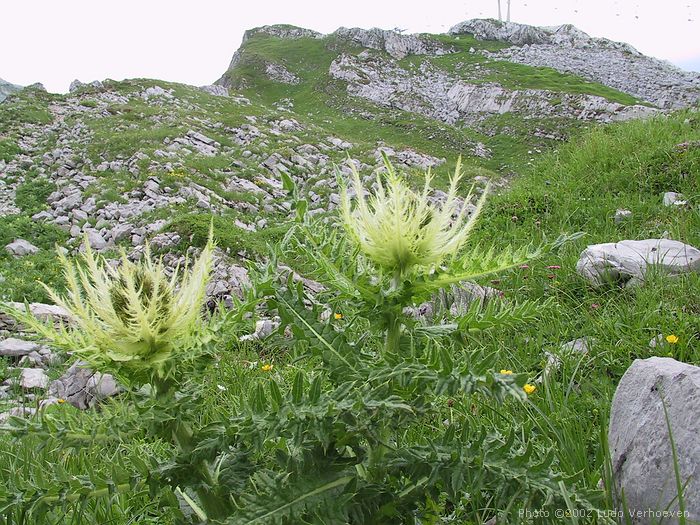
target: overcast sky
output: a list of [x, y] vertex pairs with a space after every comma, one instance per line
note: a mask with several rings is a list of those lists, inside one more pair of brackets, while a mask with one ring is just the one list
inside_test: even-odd
[[[497, 0], [435, 0], [431, 2], [406, 0], [356, 0], [339, 2], [311, 0], [246, 0], [242, 1], [204, 0], [4, 0], [0, 8], [4, 46], [0, 59], [0, 78], [24, 86], [39, 80], [52, 92], [65, 92], [73, 78], [83, 81], [145, 77], [202, 85], [212, 83], [224, 72], [246, 29], [264, 24], [289, 23], [328, 33], [340, 26], [393, 28], [398, 27], [413, 32], [445, 32], [454, 24], [470, 18], [497, 17]], [[512, 21], [537, 25], [572, 23], [590, 34], [630, 43], [643, 53], [668, 60], [686, 69], [700, 70], [700, 0], [512, 0]], [[504, 16], [506, 0], [502, 0]]]

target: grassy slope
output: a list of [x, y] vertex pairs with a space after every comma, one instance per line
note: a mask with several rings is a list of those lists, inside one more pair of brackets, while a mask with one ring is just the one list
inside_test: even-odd
[[[678, 143], [700, 139], [700, 120], [696, 114], [680, 114], [670, 118], [598, 128], [527, 167], [526, 144], [509, 137], [491, 139], [488, 145], [498, 147], [492, 167], [516, 157], [524, 172], [507, 192], [492, 198], [473, 240], [488, 243], [494, 239], [519, 245], [567, 231], [586, 231], [587, 237], [548, 259], [502, 276], [497, 285], [508, 297], [555, 298], [556, 306], [544, 312], [537, 326], [524, 326], [516, 332], [492, 332], [474, 342], [474, 350], [497, 355], [499, 366], [536, 375], [545, 363], [544, 351], [555, 351], [560, 343], [586, 335], [597, 339], [589, 355], [565, 359], [562, 367], [532, 398], [528, 407], [491, 407], [466, 398], [445, 409], [445, 417], [459, 422], [477, 418], [495, 428], [505, 428], [522, 419], [543, 448], [552, 447], [559, 465], [587, 487], [594, 487], [601, 476], [603, 461], [601, 434], [605, 429], [610, 400], [618, 379], [633, 359], [665, 354], [700, 365], [698, 349], [700, 278], [696, 275], [672, 279], [656, 277], [643, 288], [590, 290], [573, 270], [579, 253], [589, 243], [660, 236], [668, 230], [670, 237], [700, 247], [700, 217], [698, 212], [700, 148], [677, 149]], [[139, 149], [150, 151], [162, 146], [162, 138], [179, 136], [195, 118], [209, 118], [234, 126], [244, 123], [244, 115], [273, 116], [267, 108], [286, 96], [294, 101], [295, 119], [316, 126], [308, 140], [333, 133], [369, 148], [378, 140], [453, 159], [465, 140], [476, 135], [400, 112], [366, 107], [378, 117], [370, 121], [346, 112], [359, 102], [345, 98], [343, 86], [329, 81], [325, 72], [336, 53], [327, 50], [327, 42], [313, 39], [281, 42], [270, 37], [250, 40], [248, 54], [235, 74], [237, 81], [248, 81], [252, 106], [244, 108], [184, 86], [157, 81], [157, 85], [173, 89], [199, 109], [184, 111], [158, 126], [147, 124], [140, 117], [153, 109], [135, 101], [114, 109], [113, 117], [87, 122], [96, 135], [87, 153], [97, 160], [98, 155], [127, 158]], [[97, 444], [66, 453], [40, 436], [28, 436], [16, 444], [1, 435], [0, 448], [8, 461], [0, 461], [0, 486], [10, 491], [34, 482], [42, 491], [51, 489], [54, 476], [102, 473], [118, 465], [133, 472], [132, 458], [148, 455], [166, 457], [164, 447], [137, 436], [126, 442], [108, 447]], [[243, 364], [259, 360], [261, 355], [276, 360], [275, 373], [290, 378], [298, 367], [312, 367], [263, 348], [231, 346], [230, 338], [222, 334], [220, 345], [222, 361], [202, 385], [211, 400], [204, 422], [235, 410], [238, 397], [264, 378], [264, 374]], [[169, 518], [146, 493], [116, 497], [82, 509], [65, 509], [28, 523], [171, 523]], [[53, 95], [25, 94], [16, 103], [0, 105], [0, 157], [17, 155], [15, 125], [18, 120], [41, 123], [51, 120], [47, 107]], [[3, 288], [27, 286], [26, 298], [38, 291], [33, 279], [54, 280], [55, 261], [42, 254], [17, 260], [0, 257], [0, 265], [10, 264], [16, 282], [2, 283]], [[49, 254], [55, 241], [65, 242], [65, 232], [48, 227], [39, 229], [25, 217], [0, 219], [0, 246], [19, 236], [29, 239]], [[74, 418], [77, 428], [97, 429], [110, 417], [122, 418], [129, 414], [128, 406], [117, 399], [100, 412], [78, 413], [65, 404], [49, 409], [59, 418]], [[280, 61], [306, 81], [292, 87], [265, 80], [260, 69], [262, 59]], [[230, 158], [191, 158], [183, 168], [187, 175], [204, 184]], [[17, 200], [27, 216], [42, 206], [37, 196], [48, 190], [42, 183], [27, 183]], [[182, 231], [202, 235], [208, 224], [206, 213], [184, 222], [188, 210], [183, 209], [174, 222]], [[683, 191], [696, 208], [689, 209], [664, 208], [660, 202], [663, 191]], [[658, 333], [675, 333], [681, 338], [677, 345], [650, 350], [647, 342]], [[631, 220], [616, 226], [611, 218], [617, 208], [629, 208], [634, 214]], [[119, 82], [118, 90], [140, 90], [156, 81]], [[260, 251], [265, 239], [240, 239], [228, 228], [232, 248], [260, 241]], [[430, 438], [431, 421], [416, 431], [416, 439]], [[217, 225], [223, 238], [227, 229], [226, 216]], [[106, 173], [105, 178], [120, 184], [120, 174]], [[270, 144], [270, 150], [287, 147], [282, 141]], [[127, 133], [113, 131], [127, 125], [136, 125]], [[458, 45], [477, 46], [464, 36]], [[226, 144], [212, 129], [212, 137]]]
[[[468, 154], [472, 142], [481, 141], [493, 150], [493, 159], [469, 158], [474, 164], [498, 171], [518, 171], [526, 165], [529, 151], [551, 146], [551, 142], [532, 135], [531, 131], [536, 127], [546, 130], [553, 129], [564, 135], [576, 134], [581, 123], [556, 119], [542, 119], [537, 123], [512, 115], [509, 126], [500, 125], [486, 133], [462, 127], [454, 127], [400, 110], [379, 107], [367, 101], [348, 96], [344, 82], [331, 79], [327, 69], [340, 52], [355, 53], [362, 50], [330, 36], [323, 38], [283, 39], [257, 32], [243, 45], [240, 59], [235, 68], [227, 73], [234, 86], [242, 88], [246, 95], [267, 104], [273, 104], [285, 98], [294, 102], [294, 111], [318, 125], [331, 127], [338, 134], [356, 142], [372, 144], [382, 141], [401, 147], [411, 148], [440, 157], [455, 158], [456, 154]], [[497, 81], [505, 87], [516, 89], [541, 89], [564, 93], [597, 95], [622, 104], [635, 104], [637, 99], [606, 86], [548, 68], [538, 68], [485, 58], [479, 53], [470, 53], [469, 49], [494, 51], [504, 47], [503, 43], [477, 40], [470, 36], [426, 35], [454, 48], [459, 52], [436, 57], [408, 56], [398, 64], [409, 69], [425, 61], [447, 72], [476, 83]], [[281, 64], [301, 79], [300, 84], [292, 85], [272, 81], [265, 75], [265, 64], [270, 62]], [[478, 75], [474, 76], [475, 67], [481, 68]]]
[[[492, 199], [475, 238], [487, 242], [494, 237], [519, 245], [563, 232], [585, 231], [586, 237], [537, 265], [505, 275], [498, 286], [509, 297], [554, 298], [557, 306], [546, 312], [539, 324], [506, 337], [492, 334], [483, 344], [503, 358], [503, 367], [534, 372], [541, 369], [545, 360], [544, 351], [556, 352], [559, 344], [580, 337], [592, 337], [597, 341], [588, 355], [565, 359], [563, 369], [534, 397], [534, 406], [522, 413], [513, 413], [509, 417], [532, 420], [533, 430], [554, 441], [560, 461], [571, 474], [581, 472], [586, 484], [593, 487], [602, 473], [603, 450], [600, 443], [615, 385], [633, 359], [666, 354], [688, 363], [700, 364], [700, 309], [695, 298], [700, 296], [700, 274], [671, 279], [656, 275], [646, 286], [628, 290], [613, 288], [592, 291], [574, 270], [579, 254], [587, 244], [630, 239], [659, 238], [667, 231], [670, 237], [700, 247], [700, 215], [696, 204], [700, 190], [700, 147], [683, 150], [675, 145], [700, 138], [700, 117], [682, 113], [673, 117], [599, 128], [541, 160], [507, 192]], [[660, 203], [663, 191], [681, 191], [695, 203], [695, 209], [666, 208]], [[647, 343], [658, 334], [677, 334], [681, 342], [651, 350]], [[627, 208], [633, 212], [632, 219], [617, 226], [612, 219], [617, 208]], [[560, 270], [545, 268], [552, 265], [562, 266]]]
[[[588, 355], [564, 358], [562, 368], [541, 385], [524, 408], [518, 405], [490, 406], [475, 398], [459, 399], [450, 407], [445, 403], [445, 418], [462, 422], [476, 420], [495, 429], [505, 429], [520, 420], [542, 449], [552, 448], [559, 466], [584, 486], [594, 489], [602, 475], [605, 451], [601, 444], [614, 387], [633, 359], [666, 354], [699, 365], [700, 317], [696, 297], [700, 296], [700, 275], [670, 279], [657, 276], [641, 288], [591, 290], [574, 271], [579, 252], [589, 243], [660, 236], [666, 230], [672, 237], [700, 247], [700, 216], [698, 212], [700, 149], [696, 146], [685, 150], [675, 146], [685, 141], [700, 140], [700, 119], [696, 114], [682, 113], [673, 117], [598, 128], [540, 160], [516, 181], [510, 190], [492, 197], [473, 241], [489, 243], [494, 239], [519, 245], [568, 231], [585, 231], [588, 237], [528, 268], [505, 273], [495, 285], [508, 297], [553, 298], [556, 305], [543, 312], [541, 322], [515, 331], [493, 331], [473, 341], [471, 349], [459, 358], [469, 360], [475, 352], [495, 355], [498, 367], [531, 374], [532, 379], [543, 369], [546, 351], [556, 352], [559, 344], [584, 335], [597, 339]], [[146, 444], [140, 436], [115, 447], [87, 447], [67, 456], [50, 446], [29, 458], [26, 450], [35, 448], [41, 438], [30, 436], [18, 444], [10, 444], [3, 435], [0, 445], [14, 460], [0, 463], [0, 480], [10, 488], [26, 484], [28, 479], [46, 488], [52, 485], [47, 472], [55, 472], [57, 463], [74, 475], [112, 468], [116, 461], [132, 471], [131, 456], [164, 454], [161, 444]], [[275, 373], [289, 379], [299, 367], [313, 367], [310, 363], [295, 361], [262, 348], [231, 346], [229, 337], [221, 335], [221, 362], [202, 385], [212, 401], [203, 422], [236, 409], [238, 397], [264, 378], [264, 373], [245, 364], [263, 358], [275, 360]], [[171, 523], [144, 494], [132, 497], [114, 497], [110, 506], [104, 501], [81, 510], [57, 511], [48, 523], [89, 523], [96, 518], [114, 523]], [[76, 425], [92, 429], [107, 417], [121, 417], [129, 411], [118, 401], [109, 403], [103, 413], [75, 413]], [[660, 193], [671, 190], [684, 192], [695, 205], [694, 209], [663, 208]], [[679, 344], [650, 350], [647, 342], [658, 333], [679, 335]], [[429, 440], [434, 422], [426, 421], [423, 427], [411, 430], [412, 439]], [[633, 210], [631, 221], [616, 226], [611, 218], [617, 208]], [[64, 405], [53, 408], [54, 413], [75, 412]], [[225, 392], [216, 384], [227, 385]]]
[[[330, 63], [342, 52], [360, 52], [362, 48], [355, 49], [337, 41], [331, 36], [322, 39], [304, 38], [294, 40], [282, 39], [263, 34], [257, 34], [244, 44], [242, 58], [234, 70], [227, 73], [235, 86], [240, 86], [248, 97], [266, 104], [272, 104], [286, 98], [294, 102], [294, 111], [305, 118], [353, 142], [374, 146], [380, 140], [399, 148], [411, 148], [424, 153], [453, 160], [457, 155], [470, 151], [473, 141], [490, 142], [489, 137], [471, 130], [457, 128], [404, 111], [380, 107], [358, 98], [351, 98], [346, 92], [344, 82], [331, 79], [328, 74]], [[264, 70], [266, 62], [279, 62], [303, 81], [295, 85], [279, 83], [266, 78]], [[508, 149], [504, 149], [491, 160], [469, 159], [476, 164], [492, 169], [499, 169], [506, 163], [512, 164], [515, 158]], [[509, 149], [523, 150], [517, 140], [507, 137]], [[368, 118], [363, 112], [374, 116]]]

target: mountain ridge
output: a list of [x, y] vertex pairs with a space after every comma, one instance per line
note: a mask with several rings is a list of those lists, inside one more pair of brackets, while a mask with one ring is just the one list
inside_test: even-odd
[[9, 95], [17, 92], [21, 90], [23, 86], [16, 85], [4, 80], [4, 79], [0, 78], [0, 103]]
[[[488, 57], [525, 65], [549, 67], [561, 72], [574, 74], [622, 91], [662, 109], [678, 109], [696, 104], [700, 101], [700, 73], [685, 71], [666, 61], [644, 55], [629, 44], [589, 35], [571, 24], [548, 27], [534, 26], [512, 22], [500, 22], [490, 19], [473, 19], [456, 24], [444, 35], [432, 35], [424, 33], [408, 34], [377, 28], [366, 29], [341, 27], [327, 35], [308, 29], [284, 24], [266, 25], [247, 30], [229, 66], [229, 71], [235, 68], [240, 58], [240, 53], [250, 39], [262, 34], [284, 39], [316, 38], [338, 38], [347, 40], [366, 48], [385, 51], [394, 59], [402, 59], [410, 55], [459, 53], [455, 46], [440, 43], [433, 37], [448, 35], [469, 35], [478, 41], [497, 42], [504, 44], [503, 48], [496, 50], [485, 50]], [[230, 85], [226, 73], [216, 83]], [[585, 54], [594, 54], [593, 59], [587, 60]], [[628, 71], [629, 75], [620, 78], [620, 74]]]

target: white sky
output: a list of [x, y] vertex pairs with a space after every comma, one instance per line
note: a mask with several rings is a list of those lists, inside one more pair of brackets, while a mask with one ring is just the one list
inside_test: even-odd
[[[340, 26], [353, 27], [403, 28], [411, 32], [445, 32], [453, 25], [468, 18], [497, 17], [497, 0], [435, 0], [431, 2], [410, 0], [353, 0], [349, 1], [289, 0], [251, 0], [235, 1], [213, 0], [3, 0], [0, 4], [3, 50], [0, 56], [0, 78], [24, 86], [40, 80], [50, 91], [65, 92], [73, 78], [83, 81], [145, 77], [202, 85], [212, 83], [224, 72], [246, 29], [264, 24], [289, 23], [327, 33]], [[512, 21], [537, 25], [573, 24], [592, 35], [630, 43], [643, 53], [665, 59], [687, 69], [700, 70], [700, 0], [512, 0]], [[502, 0], [504, 16], [506, 0]]]

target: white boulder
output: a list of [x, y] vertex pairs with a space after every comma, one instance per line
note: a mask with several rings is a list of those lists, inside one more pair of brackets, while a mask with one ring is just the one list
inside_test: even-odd
[[[700, 518], [700, 400], [700, 368], [668, 358], [653, 357], [645, 360], [635, 360], [620, 381], [613, 399], [608, 436], [616, 495], [624, 493], [625, 510], [621, 498], [617, 503], [620, 510], [629, 512], [631, 523], [638, 525], [657, 523], [678, 523], [677, 483], [670, 436], [675, 446], [681, 485], [685, 486], [684, 496], [687, 522], [697, 522]], [[672, 514], [661, 515], [664, 510]]]
[[648, 239], [644, 240], [624, 240], [619, 242], [590, 245], [581, 254], [576, 267], [578, 273], [594, 285], [600, 285], [606, 282], [615, 281], [629, 284], [638, 282], [643, 280], [648, 268], [654, 266], [672, 275], [693, 272], [700, 272], [700, 250], [679, 241], [664, 239]]

